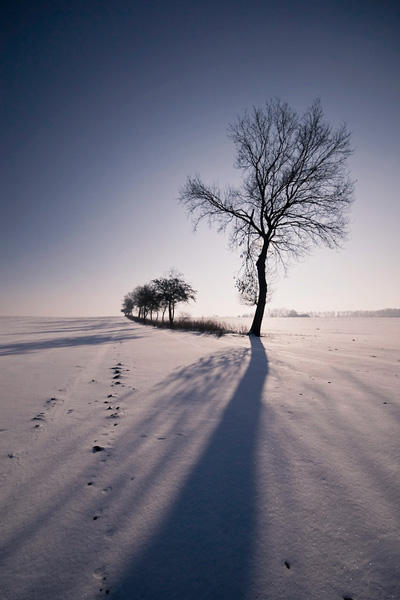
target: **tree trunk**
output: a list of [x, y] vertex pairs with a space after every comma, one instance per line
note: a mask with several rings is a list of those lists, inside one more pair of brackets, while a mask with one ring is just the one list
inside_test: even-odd
[[170, 301], [169, 304], [169, 320], [171, 328], [173, 326], [174, 314], [174, 305], [173, 301]]
[[262, 250], [256, 264], [257, 268], [259, 289], [259, 295], [255, 315], [249, 333], [254, 335], [260, 338], [261, 332], [261, 327], [265, 309], [267, 296], [266, 266], [266, 260], [268, 244], [265, 239]]

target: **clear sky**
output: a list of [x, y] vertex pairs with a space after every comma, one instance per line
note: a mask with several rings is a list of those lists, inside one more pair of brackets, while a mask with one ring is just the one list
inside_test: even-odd
[[198, 291], [198, 299], [191, 312], [197, 315], [237, 315], [250, 310], [239, 303], [233, 278], [240, 265], [239, 256], [228, 249], [227, 238], [204, 225], [195, 235], [177, 196], [187, 176], [200, 173], [205, 182], [238, 182], [233, 145], [226, 136], [227, 126], [252, 105], [262, 106], [268, 98], [279, 96], [301, 113], [318, 95], [327, 119], [334, 127], [345, 121], [353, 134], [352, 177], [357, 180], [350, 238], [341, 252], [319, 249], [304, 262], [294, 266], [275, 283], [271, 306], [308, 310], [374, 309], [400, 306], [400, 204], [398, 179], [400, 150], [400, 8], [397, 1], [379, 0], [202, 0], [85, 0], [4, 0], [0, 9], [1, 47], [0, 266], [0, 315], [91, 316], [119, 314], [123, 294], [176, 267]]

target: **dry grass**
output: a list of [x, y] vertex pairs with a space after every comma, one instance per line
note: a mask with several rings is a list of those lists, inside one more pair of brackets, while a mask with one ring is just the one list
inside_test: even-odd
[[212, 318], [204, 319], [193, 319], [186, 316], [178, 317], [174, 322], [172, 326], [166, 321], [150, 320], [148, 319], [144, 320], [134, 316], [129, 317], [129, 319], [142, 324], [160, 328], [197, 332], [198, 333], [215, 335], [220, 337], [228, 333], [238, 333], [245, 336], [248, 332], [243, 326], [238, 330], [227, 326], [225, 323]]

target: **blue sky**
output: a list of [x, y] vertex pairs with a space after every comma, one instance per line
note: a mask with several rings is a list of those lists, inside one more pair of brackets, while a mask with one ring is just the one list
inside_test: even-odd
[[319, 96], [327, 119], [335, 126], [346, 121], [356, 150], [350, 164], [352, 176], [357, 182], [349, 241], [340, 252], [318, 249], [305, 262], [293, 266], [275, 282], [271, 306], [310, 310], [373, 309], [400, 306], [400, 257], [398, 167], [400, 152], [400, 76], [400, 10], [396, 2], [382, 1], [205, 1], [64, 1], [6, 0], [0, 7], [1, 39], [0, 270], [1, 288], [0, 315], [96, 316], [118, 314], [124, 293], [176, 267], [198, 291], [198, 300], [191, 310], [197, 315], [237, 315], [250, 310], [239, 303], [233, 279], [241, 264], [238, 255], [228, 250], [228, 239], [204, 225], [195, 235], [182, 207], [177, 204], [178, 190], [188, 175], [199, 173], [206, 182], [238, 182], [239, 173], [233, 169], [234, 149], [226, 134], [227, 126], [248, 108], [264, 105], [266, 99], [279, 96], [300, 112]]

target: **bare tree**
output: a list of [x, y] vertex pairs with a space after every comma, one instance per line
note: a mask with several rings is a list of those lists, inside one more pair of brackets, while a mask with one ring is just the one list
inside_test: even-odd
[[150, 312], [150, 318], [152, 321], [152, 313], [159, 310], [159, 301], [157, 293], [155, 288], [153, 284], [146, 284], [142, 286], [138, 286], [131, 292], [130, 296], [133, 301], [133, 307], [136, 307], [138, 310], [138, 318], [145, 320]]
[[250, 332], [259, 337], [268, 293], [267, 275], [279, 263], [285, 266], [293, 259], [297, 259], [308, 253], [313, 245], [318, 244], [337, 247], [346, 235], [349, 209], [353, 198], [353, 184], [348, 175], [347, 160], [351, 153], [350, 134], [344, 124], [335, 131], [324, 119], [320, 101], [316, 99], [301, 117], [280, 99], [274, 99], [266, 104], [265, 109], [255, 108], [229, 126], [228, 134], [236, 146], [236, 168], [241, 170], [243, 178], [241, 186], [221, 188], [216, 185], [205, 185], [198, 176], [188, 178], [186, 183], [180, 190], [180, 201], [193, 217], [195, 230], [202, 219], [217, 223], [219, 232], [229, 228], [232, 247], [240, 247], [243, 260], [243, 275], [238, 284], [239, 291], [249, 299], [253, 298], [256, 309]]
[[123, 312], [125, 316], [130, 317], [128, 316], [132, 316], [132, 312], [135, 305], [133, 294], [132, 292], [125, 295], [123, 301], [121, 312]]
[[196, 292], [183, 278], [183, 274], [173, 269], [172, 269], [167, 273], [167, 277], [152, 280], [152, 283], [160, 301], [160, 306], [163, 307], [168, 308], [169, 322], [171, 327], [172, 327], [175, 315], [175, 308], [178, 303], [185, 303], [196, 299]]

